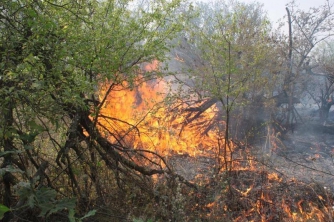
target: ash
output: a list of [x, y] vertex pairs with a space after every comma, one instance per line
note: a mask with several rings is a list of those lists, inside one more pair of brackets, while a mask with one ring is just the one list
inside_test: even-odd
[[331, 121], [327, 121], [324, 123], [317, 120], [312, 120], [301, 124], [299, 124], [294, 132], [289, 132], [280, 138], [276, 138], [275, 146], [271, 147], [271, 151], [264, 154], [262, 149], [257, 150], [256, 156], [262, 163], [278, 172], [287, 179], [302, 181], [308, 183], [315, 183], [319, 184], [325, 188], [334, 191], [334, 125]]

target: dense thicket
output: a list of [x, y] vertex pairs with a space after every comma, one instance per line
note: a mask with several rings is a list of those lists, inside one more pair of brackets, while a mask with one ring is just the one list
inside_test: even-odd
[[[174, 37], [180, 28], [178, 15], [173, 14], [179, 5], [179, 1], [158, 1], [133, 5], [130, 1], [5, 1], [1, 1], [0, 28], [1, 74], [0, 78], [1, 110], [0, 127], [1, 159], [1, 189], [2, 203], [13, 210], [4, 217], [5, 222], [12, 217], [18, 218], [27, 216], [29, 212], [33, 212], [30, 220], [37, 216], [46, 217], [65, 208], [70, 210], [69, 217], [74, 219], [75, 202], [80, 209], [77, 213], [83, 213], [94, 206], [94, 202], [103, 203], [107, 190], [100, 178], [103, 168], [111, 170], [112, 178], [121, 187], [125, 180], [138, 180], [145, 184], [145, 177], [141, 176], [165, 172], [160, 168], [147, 168], [134, 160], [136, 154], [127, 155], [122, 143], [112, 144], [97, 131], [96, 127], [99, 111], [106, 97], [113, 91], [114, 87], [126, 81], [133, 85], [141, 63], [155, 59], [163, 61], [166, 53], [168, 40]], [[104, 81], [110, 81], [106, 95], [100, 95], [101, 101], [97, 98], [97, 89]]]
[[[300, 98], [307, 93], [318, 103], [322, 122], [327, 119], [330, 108], [333, 104], [333, 51], [327, 50], [327, 45], [322, 45], [314, 52], [317, 44], [330, 37], [333, 26], [330, 4], [305, 12], [299, 11], [289, 4], [291, 11], [290, 23], [293, 31], [287, 35], [274, 32], [260, 5], [255, 3], [244, 4], [233, 1], [216, 4], [192, 4], [179, 0], [138, 1], [120, 0], [44, 0], [2, 0], [0, 4], [0, 195], [0, 219], [3, 215], [3, 221], [42, 221], [46, 220], [63, 221], [80, 221], [95, 214], [95, 221], [108, 221], [133, 220], [138, 217], [177, 221], [198, 218], [210, 218], [205, 215], [209, 198], [204, 201], [199, 197], [215, 193], [204, 190], [212, 184], [218, 185], [232, 193], [229, 176], [233, 176], [233, 154], [230, 144], [238, 144], [235, 139], [247, 141], [251, 134], [255, 137], [267, 126], [268, 132], [277, 125], [288, 127], [297, 122], [294, 106], [294, 96]], [[213, 120], [203, 123], [208, 131], [215, 127], [218, 131], [217, 147], [211, 148], [216, 151], [215, 174], [207, 184], [193, 184], [174, 172], [163, 157], [151, 151], [131, 148], [117, 133], [117, 129], [110, 130], [99, 124], [99, 120], [110, 117], [101, 115], [100, 111], [110, 96], [121, 87], [135, 91], [137, 84], [160, 77], [167, 73], [174, 75], [173, 89], [166, 101], [172, 107], [182, 100], [182, 112], [196, 118], [210, 107], [215, 105], [219, 108]], [[174, 66], [159, 70], [141, 71], [142, 64], [155, 60]], [[140, 135], [139, 129], [121, 119], [111, 119], [115, 123], [127, 124]], [[195, 209], [199, 209], [192, 215], [185, 215]], [[231, 208], [220, 207], [228, 212]], [[188, 199], [181, 195], [189, 193]], [[316, 90], [310, 86], [318, 84]]]

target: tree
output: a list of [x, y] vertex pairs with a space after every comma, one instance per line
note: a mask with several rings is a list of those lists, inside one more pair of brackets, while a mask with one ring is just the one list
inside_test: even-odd
[[[0, 85], [1, 104], [0, 149], [3, 204], [13, 209], [14, 214], [25, 213], [21, 210], [36, 207], [42, 209], [40, 216], [46, 217], [58, 210], [67, 208], [74, 210], [74, 205], [55, 202], [50, 206], [50, 200], [43, 199], [46, 205], [40, 205], [35, 200], [37, 190], [50, 194], [50, 190], [41, 190], [44, 185], [58, 192], [59, 196], [79, 199], [76, 205], [87, 207], [90, 197], [96, 196], [102, 200], [103, 190], [100, 183], [98, 165], [102, 162], [115, 173], [113, 177], [120, 181], [120, 174], [139, 181], [142, 175], [149, 175], [166, 172], [160, 166], [150, 169], [134, 161], [135, 156], [127, 154], [128, 147], [112, 143], [102, 136], [97, 127], [100, 109], [108, 95], [113, 91], [114, 87], [127, 81], [132, 88], [138, 73], [138, 64], [155, 59], [164, 60], [166, 51], [169, 47], [167, 43], [179, 30], [178, 17], [173, 13], [181, 2], [160, 0], [150, 4], [132, 5], [127, 0], [111, 1], [32, 1], [28, 0], [16, 1], [4, 1], [0, 2], [0, 39], [1, 60]], [[100, 95], [101, 101], [97, 99], [98, 85], [106, 81], [110, 83], [105, 95]], [[14, 184], [22, 189], [19, 203], [15, 203], [12, 199]], [[78, 173], [86, 175], [84, 185], [79, 180]], [[88, 185], [94, 186], [95, 194], [89, 194]], [[12, 215], [7, 213], [3, 221], [8, 221]], [[69, 189], [64, 190], [60, 187], [68, 183]], [[40, 198], [55, 197], [51, 195], [41, 195]], [[29, 182], [27, 190], [22, 182]], [[68, 203], [72, 203], [71, 199], [66, 199]]]
[[216, 117], [215, 121], [209, 123], [216, 123], [220, 133], [219, 158], [223, 159], [223, 166], [220, 162], [217, 167], [218, 171], [223, 167], [225, 171], [229, 172], [232, 168], [232, 149], [230, 140], [233, 139], [229, 131], [231, 127], [232, 111], [241, 111], [244, 104], [250, 104], [263, 96], [267, 93], [265, 85], [269, 84], [269, 77], [268, 72], [272, 69], [270, 63], [271, 58], [269, 37], [270, 25], [265, 16], [263, 16], [261, 5], [255, 3], [251, 4], [246, 4], [233, 1], [207, 4], [201, 3], [194, 9], [198, 11], [199, 17], [192, 20], [188, 26], [186, 34], [179, 40], [181, 45], [180, 49], [173, 54], [180, 60], [183, 65], [184, 72], [189, 74], [188, 78], [182, 78], [182, 74], [175, 77], [189, 87], [189, 92], [197, 95], [197, 100], [189, 105], [191, 106], [185, 110], [194, 113], [188, 122], [200, 115], [207, 109], [215, 105], [220, 108], [221, 112]]
[[333, 99], [333, 91], [334, 93], [333, 84], [333, 76], [334, 72], [333, 61], [333, 41], [326, 42], [328, 41], [322, 43], [318, 46], [313, 54], [314, 59], [313, 63], [307, 73], [311, 76], [305, 81], [305, 87], [307, 92], [311, 97], [317, 104], [319, 108], [320, 121], [325, 122], [327, 120], [331, 106], [334, 104]]
[[290, 130], [292, 126], [297, 120], [294, 105], [292, 101], [294, 96], [299, 97], [305, 90], [305, 82], [308, 82], [309, 75], [312, 74], [312, 70], [316, 67], [314, 63], [313, 52], [317, 45], [332, 36], [333, 24], [332, 22], [333, 14], [331, 10], [331, 5], [328, 0], [324, 5], [317, 8], [310, 8], [308, 12], [297, 9], [295, 1], [291, 1], [286, 9], [288, 14], [289, 37], [285, 37], [283, 36], [279, 37], [283, 42], [279, 45], [283, 46], [280, 51], [282, 52], [281, 57], [286, 59], [286, 71], [283, 70], [284, 79], [282, 89], [289, 97], [289, 101], [286, 118], [284, 119], [284, 123]]

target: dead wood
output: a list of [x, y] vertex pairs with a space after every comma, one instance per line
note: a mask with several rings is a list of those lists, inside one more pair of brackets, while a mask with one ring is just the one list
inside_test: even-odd
[[[150, 168], [143, 165], [138, 164], [132, 159], [128, 157], [130, 156], [122, 155], [119, 151], [119, 145], [113, 144], [101, 135], [99, 131], [95, 127], [94, 123], [92, 121], [89, 117], [88, 113], [85, 113], [85, 115], [82, 115], [80, 121], [81, 126], [88, 132], [90, 140], [94, 140], [101, 149], [97, 150], [100, 154], [103, 160], [107, 162], [107, 166], [115, 167], [116, 165], [119, 169], [120, 165], [126, 168], [137, 172], [145, 176], [151, 176], [155, 174], [167, 174], [175, 178], [179, 178], [179, 181], [191, 187], [197, 189], [196, 185], [186, 180], [183, 176], [179, 175], [174, 172], [167, 166], [166, 162], [163, 157], [156, 153], [154, 153], [155, 156], [166, 164], [167, 169], [164, 169], [161, 164], [154, 164], [156, 168]], [[127, 149], [130, 151], [132, 149]], [[110, 162], [115, 162], [114, 164]]]

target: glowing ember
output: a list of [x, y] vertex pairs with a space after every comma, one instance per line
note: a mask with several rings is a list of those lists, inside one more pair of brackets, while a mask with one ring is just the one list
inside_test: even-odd
[[268, 177], [269, 181], [276, 181], [281, 182], [282, 180], [283, 179], [279, 177], [277, 173], [272, 173], [268, 174]]

